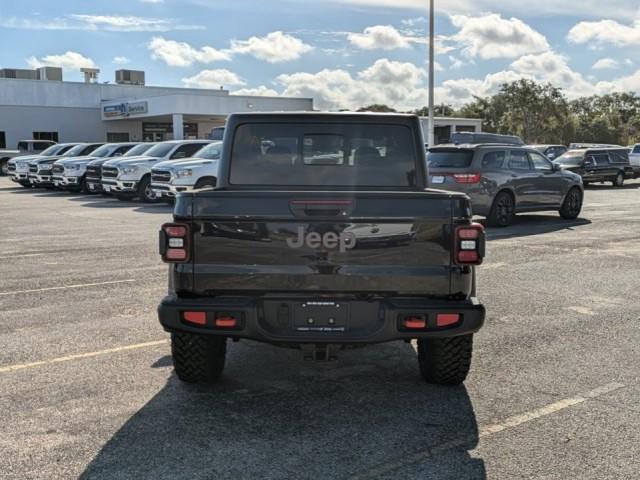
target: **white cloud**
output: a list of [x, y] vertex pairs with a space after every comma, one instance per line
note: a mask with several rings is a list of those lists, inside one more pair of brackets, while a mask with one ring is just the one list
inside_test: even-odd
[[470, 57], [479, 57], [483, 59], [512, 58], [527, 54], [543, 52], [550, 48], [546, 38], [541, 34], [517, 18], [506, 19], [497, 14], [489, 14], [475, 17], [456, 15], [451, 17], [452, 24], [460, 29], [451, 39], [459, 43], [463, 50], [464, 54]]
[[260, 86], [256, 88], [246, 88], [233, 91], [231, 95], [255, 96], [277, 97], [280, 94], [275, 90], [269, 88], [265, 86]]
[[607, 69], [616, 69], [620, 67], [620, 63], [616, 60], [611, 58], [602, 58], [597, 61], [593, 64], [592, 69], [600, 70]]
[[[449, 14], [457, 13], [466, 15], [475, 14], [491, 11], [500, 11], [506, 14], [511, 14], [544, 17], [563, 15], [575, 17], [579, 8], [579, 14], [584, 17], [597, 18], [614, 18], [626, 20], [638, 10], [638, 0], [582, 0], [578, 3], [565, 0], [537, 0], [534, 6], [528, 2], [516, 1], [492, 0], [442, 0], [435, 2], [435, 7], [438, 12]], [[407, 9], [423, 12], [427, 10], [427, 2], [423, 0], [330, 0], [334, 3], [359, 6]]]
[[258, 37], [254, 36], [246, 40], [232, 40], [231, 45], [230, 52], [240, 54], [248, 54], [270, 63], [278, 63], [296, 60], [314, 48], [306, 44], [302, 40], [277, 30], [270, 33], [263, 37]]
[[369, 50], [376, 49], [391, 50], [401, 48], [408, 48], [411, 46], [408, 38], [403, 35], [391, 25], [378, 25], [365, 28], [364, 33], [348, 33], [348, 41], [357, 48]]
[[640, 18], [630, 26], [622, 24], [613, 20], [604, 20], [592, 22], [581, 22], [577, 24], [570, 30], [567, 38], [571, 43], [582, 44], [592, 42], [597, 46], [607, 44], [618, 46], [640, 46]]
[[131, 61], [128, 57], [124, 56], [115, 56], [112, 62], [113, 63], [117, 65], [125, 65], [130, 63]]
[[346, 70], [338, 69], [332, 70], [326, 69], [316, 73], [301, 72], [281, 75], [276, 78], [276, 83], [284, 87], [283, 96], [313, 97], [316, 107], [322, 109], [353, 109], [376, 103], [388, 105], [400, 110], [408, 110], [427, 104], [427, 91], [425, 87], [426, 72], [413, 64], [394, 61], [386, 59], [380, 59], [354, 76]]
[[465, 64], [462, 60], [454, 56], [449, 56], [450, 65], [449, 68], [450, 69], [454, 70], [462, 68]]
[[180, 25], [173, 20], [156, 18], [133, 16], [99, 15], [74, 14], [61, 17], [46, 19], [25, 19], [14, 17], [0, 18], [0, 26], [6, 28], [37, 30], [50, 30], [103, 31], [132, 32], [165, 32], [179, 30], [199, 30], [205, 28], [197, 25]]
[[188, 87], [212, 89], [219, 89], [220, 87], [235, 86], [241, 86], [246, 84], [246, 82], [233, 72], [225, 69], [218, 69], [214, 70], [204, 70], [195, 75], [194, 76], [182, 79], [183, 83]]
[[40, 58], [33, 56], [27, 59], [28, 65], [32, 68], [39, 68], [45, 66], [60, 67], [67, 70], [78, 70], [81, 68], [97, 68], [95, 63], [91, 58], [86, 57], [79, 53], [71, 51], [68, 51], [63, 54], [57, 55], [50, 55]]
[[154, 37], [148, 45], [148, 49], [152, 52], [152, 59], [161, 60], [170, 66], [185, 67], [198, 63], [208, 64], [219, 61], [229, 61], [231, 56], [227, 53], [209, 46], [205, 46], [199, 49], [193, 47], [187, 43], [168, 40], [162, 37]]

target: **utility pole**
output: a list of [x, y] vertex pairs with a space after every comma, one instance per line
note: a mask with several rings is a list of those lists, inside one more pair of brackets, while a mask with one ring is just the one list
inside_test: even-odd
[[435, 43], [434, 28], [434, 0], [430, 0], [429, 29], [429, 76], [428, 97], [429, 95], [428, 104], [428, 132], [427, 141], [430, 148], [434, 145], [434, 131], [435, 127], [434, 122], [434, 56]]

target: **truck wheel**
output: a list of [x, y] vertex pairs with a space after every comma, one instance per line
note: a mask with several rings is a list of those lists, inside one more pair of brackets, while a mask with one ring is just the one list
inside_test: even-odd
[[513, 222], [513, 218], [515, 214], [515, 203], [514, 199], [510, 193], [503, 191], [496, 196], [492, 205], [489, 216], [487, 218], [487, 225], [494, 227], [504, 227], [508, 226]]
[[138, 195], [141, 201], [145, 203], [152, 203], [156, 201], [156, 197], [154, 193], [151, 188], [150, 182], [150, 178], [147, 174], [147, 176], [143, 177], [139, 183], [138, 190]]
[[560, 216], [564, 219], [568, 220], [572, 220], [576, 219], [579, 215], [581, 211], [583, 199], [582, 193], [579, 188], [572, 188], [568, 193], [559, 211]]
[[622, 187], [624, 184], [625, 177], [623, 172], [618, 172], [618, 173], [615, 178], [612, 182], [613, 186], [618, 187]]
[[471, 363], [473, 334], [461, 336], [423, 340], [418, 340], [418, 360], [421, 374], [426, 381], [430, 383], [444, 385], [457, 385], [463, 382], [467, 376]]
[[8, 176], [9, 173], [8, 168], [8, 164], [9, 160], [7, 159], [3, 159], [1, 160], [0, 161], [0, 176]]
[[171, 333], [171, 344], [174, 367], [179, 380], [189, 383], [212, 383], [218, 380], [224, 369], [226, 350], [226, 337], [215, 337], [186, 333]]
[[215, 179], [202, 179], [204, 180], [199, 180], [196, 184], [194, 188], [197, 189], [210, 188], [214, 188], [216, 187], [216, 183]]

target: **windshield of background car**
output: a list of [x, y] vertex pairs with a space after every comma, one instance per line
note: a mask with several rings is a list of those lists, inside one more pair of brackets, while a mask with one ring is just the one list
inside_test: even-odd
[[72, 146], [66, 145], [53, 145], [42, 151], [40, 155], [43, 156], [50, 156], [61, 155], [72, 148]]
[[466, 168], [470, 166], [473, 158], [474, 152], [470, 150], [462, 150], [456, 149], [454, 150], [430, 150], [427, 156], [427, 161], [430, 168]]
[[584, 158], [584, 153], [575, 153], [569, 152], [562, 155], [555, 160], [555, 163], [559, 164], [563, 166], [580, 166]]
[[76, 145], [67, 151], [64, 155], [65, 156], [69, 157], [80, 156], [86, 148], [86, 145]]
[[98, 148], [92, 152], [91, 156], [94, 157], [100, 158], [107, 157], [111, 152], [113, 148], [112, 146], [105, 145], [103, 146]]
[[410, 128], [398, 125], [368, 124], [316, 124], [281, 123], [277, 124], [243, 124], [236, 129], [232, 148], [231, 161], [230, 183], [237, 185], [257, 185], [363, 187], [414, 187], [416, 183], [416, 153], [414, 149], [415, 142]]
[[222, 142], [214, 143], [208, 145], [201, 149], [192, 156], [195, 158], [199, 158], [212, 160], [216, 160], [220, 159], [222, 147]]
[[156, 144], [146, 144], [142, 144], [136, 145], [126, 152], [123, 156], [127, 157], [138, 156], [143, 154], [152, 148]]
[[144, 154], [148, 156], [161, 158], [166, 156], [176, 145], [174, 144], [158, 144], [148, 150], [148, 151]]

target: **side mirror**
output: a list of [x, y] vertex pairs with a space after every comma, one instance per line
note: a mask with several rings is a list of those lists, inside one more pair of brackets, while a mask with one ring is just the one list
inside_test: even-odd
[[186, 158], [186, 153], [184, 152], [178, 152], [171, 157], [174, 159], [181, 159]]
[[583, 163], [583, 167], [588, 168], [590, 168], [595, 167], [595, 163], [594, 161], [590, 159], [585, 159]]
[[561, 166], [560, 165], [556, 163], [552, 163], [552, 171], [556, 172], [561, 170]]

